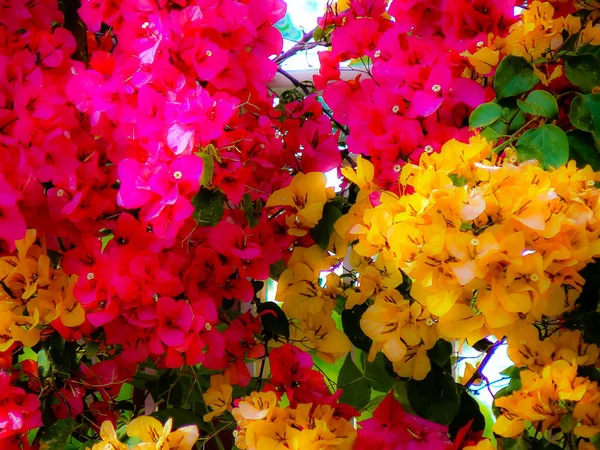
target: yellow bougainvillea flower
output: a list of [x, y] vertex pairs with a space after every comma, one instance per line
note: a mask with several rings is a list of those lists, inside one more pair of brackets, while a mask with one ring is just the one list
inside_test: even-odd
[[104, 421], [100, 428], [100, 436], [101, 442], [94, 444], [91, 450], [129, 450], [129, 446], [125, 444], [120, 442], [118, 438], [112, 422], [108, 421]]
[[142, 442], [133, 447], [133, 450], [192, 450], [199, 437], [198, 427], [194, 426], [186, 426], [171, 432], [172, 426], [172, 419], [168, 419], [164, 426], [155, 418], [148, 416], [143, 416], [132, 420], [127, 427], [127, 434], [131, 437], [139, 438]]
[[225, 376], [220, 374], [210, 376], [210, 388], [202, 395], [206, 404], [212, 411], [203, 416], [203, 421], [208, 422], [210, 421], [215, 417], [221, 416], [225, 411], [232, 411], [232, 399], [233, 389]]
[[286, 223], [288, 227], [288, 233], [295, 236], [303, 236], [307, 234], [308, 229], [313, 228], [322, 217], [324, 204], [335, 196], [333, 188], [326, 188], [326, 178], [324, 174], [319, 172], [311, 172], [306, 174], [298, 173], [292, 180], [291, 184], [287, 187], [276, 191], [272, 193], [267, 202], [266, 207], [282, 206], [288, 208], [291, 213], [286, 218]]
[[495, 450], [495, 447], [494, 447], [489, 439], [485, 439], [478, 442], [477, 445], [473, 446], [468, 446], [464, 447], [464, 450]]
[[393, 369], [399, 376], [407, 378], [412, 378], [416, 380], [423, 380], [431, 370], [431, 363], [427, 355], [427, 349], [423, 346], [418, 346], [420, 347], [410, 349], [400, 361], [393, 362]]
[[493, 50], [487, 47], [483, 47], [472, 54], [466, 50], [460, 55], [466, 57], [478, 74], [483, 75], [488, 75], [499, 62], [500, 52], [497, 50]]

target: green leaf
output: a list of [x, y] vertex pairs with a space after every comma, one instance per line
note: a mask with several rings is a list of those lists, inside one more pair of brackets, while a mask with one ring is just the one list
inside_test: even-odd
[[64, 450], [73, 431], [79, 427], [79, 423], [72, 418], [58, 420], [50, 426], [43, 429], [40, 434], [40, 450]]
[[525, 101], [517, 100], [517, 104], [521, 110], [528, 114], [550, 118], [552, 118], [558, 115], [558, 105], [554, 96], [547, 91], [535, 90], [528, 95]]
[[311, 230], [310, 234], [318, 245], [324, 250], [328, 249], [330, 237], [334, 229], [334, 225], [343, 214], [341, 210], [331, 203], [326, 203], [323, 210], [323, 216], [314, 228]]
[[578, 168], [583, 168], [587, 165], [590, 165], [594, 171], [600, 171], [600, 154], [597, 143], [592, 134], [577, 130], [572, 130], [566, 133], [569, 142], [570, 156], [576, 161]]
[[274, 280], [278, 281], [281, 275], [287, 268], [286, 264], [284, 259], [282, 257], [282, 259], [274, 263], [270, 264], [269, 271], [269, 277]]
[[193, 217], [200, 226], [213, 226], [219, 223], [223, 214], [225, 199], [223, 193], [218, 190], [210, 190], [202, 187], [199, 192], [193, 197], [192, 202], [194, 209]]
[[498, 449], [507, 450], [531, 450], [532, 448], [523, 438], [515, 439], [508, 438], [504, 438], [498, 437]]
[[474, 109], [469, 118], [469, 129], [482, 128], [492, 124], [501, 117], [503, 111], [501, 106], [495, 103], [488, 102], [480, 105]]
[[251, 229], [258, 225], [260, 214], [261, 208], [256, 206], [262, 206], [253, 203], [250, 196], [247, 192], [243, 197], [241, 206], [245, 212], [245, 216]]
[[509, 134], [514, 133], [524, 126], [526, 122], [526, 117], [525, 113], [521, 110], [519, 110], [511, 122], [508, 130]]
[[374, 390], [385, 393], [389, 392], [394, 386], [396, 380], [392, 378], [386, 369], [386, 363], [384, 353], [378, 353], [373, 362], [365, 361], [365, 374]]
[[565, 75], [570, 82], [576, 86], [580, 87], [583, 92], [588, 93], [592, 92], [593, 88], [600, 85], [600, 58], [593, 54], [581, 54], [568, 59], [565, 64]]
[[597, 140], [600, 136], [600, 94], [589, 94], [587, 95], [578, 95], [572, 100], [569, 115], [571, 122], [575, 128], [584, 131], [593, 132]]
[[352, 360], [351, 354], [348, 354], [340, 370], [337, 382], [338, 387], [342, 389], [342, 394], [339, 402], [348, 404], [360, 410], [361, 410], [369, 403], [371, 394], [371, 388], [369, 382], [364, 375]]
[[397, 380], [394, 387], [396, 399], [400, 402], [406, 411], [411, 414], [414, 414], [415, 412], [410, 404], [408, 396], [408, 380], [401, 379], [403, 380]]
[[557, 168], [567, 163], [569, 158], [569, 143], [566, 135], [564, 131], [555, 125], [546, 124], [538, 128], [527, 130], [520, 138], [517, 145], [522, 145], [531, 146], [537, 149], [542, 155], [544, 166], [546, 168], [552, 167]]
[[51, 369], [50, 367], [50, 363], [47, 349], [43, 348], [38, 352], [37, 358], [38, 366], [38, 372], [39, 378], [44, 379], [49, 375]]
[[424, 380], [420, 381], [412, 379], [408, 381], [407, 387], [408, 397], [411, 405], [417, 414], [426, 419], [442, 424], [446, 425], [450, 424], [458, 412], [460, 405], [460, 396], [458, 392], [457, 386], [452, 375], [436, 365], [432, 365], [431, 370]]
[[452, 344], [448, 342], [443, 339], [439, 339], [435, 344], [434, 347], [427, 351], [427, 355], [432, 362], [440, 367], [444, 367], [450, 360], [453, 351]]
[[360, 326], [360, 321], [368, 306], [364, 304], [362, 305], [358, 305], [351, 309], [344, 309], [341, 314], [343, 331], [346, 334], [353, 345], [363, 351], [369, 352], [373, 341], [365, 334]]
[[257, 304], [257, 308], [263, 327], [263, 334], [268, 340], [273, 339], [278, 340], [282, 337], [285, 341], [289, 340], [290, 335], [289, 320], [277, 303], [273, 302], [266, 302]]
[[451, 180], [454, 186], [458, 187], [462, 187], [466, 185], [468, 182], [467, 178], [463, 176], [459, 176], [455, 174], [449, 174], [448, 176]]
[[[510, 377], [510, 381], [508, 385], [498, 391], [494, 397], [494, 401], [499, 398], [504, 397], [510, 395], [514, 392], [519, 390], [522, 386], [520, 375], [521, 371], [526, 370], [523, 368], [518, 368], [515, 366], [511, 366], [501, 372], [501, 374]], [[501, 413], [498, 407], [496, 407], [494, 402], [492, 406], [492, 411], [497, 418]]]
[[536, 147], [529, 145], [517, 144], [515, 148], [516, 149], [518, 162], [520, 164], [526, 161], [535, 160], [539, 161], [543, 167], [543, 156], [540, 150]]
[[582, 336], [585, 341], [592, 344], [600, 345], [600, 327], [596, 324], [600, 323], [600, 312], [594, 311], [585, 312], [576, 310], [577, 311], [568, 312], [564, 314], [565, 326], [570, 329], [579, 330], [582, 332]]
[[452, 437], [456, 436], [457, 432], [471, 421], [472, 421], [470, 429], [474, 431], [484, 430], [486, 425], [484, 416], [481, 411], [479, 403], [469, 394], [467, 390], [463, 389], [460, 395], [460, 407], [458, 412], [449, 426], [449, 430]]
[[197, 153], [197, 154], [203, 161], [203, 170], [202, 175], [200, 181], [200, 186], [208, 186], [212, 182], [212, 178], [214, 173], [214, 166], [215, 168], [214, 157], [210, 154], [205, 152]]
[[524, 58], [511, 55], [507, 55], [500, 63], [497, 69], [494, 81], [494, 88], [499, 99], [517, 96], [531, 90], [540, 80], [534, 72], [531, 64]]

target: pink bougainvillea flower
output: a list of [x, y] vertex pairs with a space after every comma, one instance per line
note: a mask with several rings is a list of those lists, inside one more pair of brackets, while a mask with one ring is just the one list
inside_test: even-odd
[[28, 394], [22, 389], [12, 385], [10, 373], [4, 371], [0, 371], [0, 444], [10, 437], [25, 433], [42, 425], [40, 403], [38, 397], [34, 394]]

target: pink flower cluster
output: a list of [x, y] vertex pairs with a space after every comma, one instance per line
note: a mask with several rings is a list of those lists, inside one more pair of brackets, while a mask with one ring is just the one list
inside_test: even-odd
[[[351, 129], [347, 144], [350, 152], [370, 156], [375, 166], [379, 185], [390, 188], [397, 185], [397, 173], [405, 160], [417, 161], [422, 153], [439, 151], [443, 143], [452, 138], [465, 140], [469, 138], [468, 117], [473, 108], [494, 97], [493, 90], [484, 88], [473, 79], [461, 77], [469, 62], [459, 54], [466, 50], [473, 52], [487, 41], [489, 32], [499, 37], [507, 33], [509, 25], [516, 21], [514, 14], [514, 0], [450, 0], [436, 1], [394, 0], [387, 9], [385, 0], [352, 0], [348, 9], [339, 12], [333, 8], [321, 19], [320, 26], [324, 29], [334, 27], [331, 37], [331, 50], [318, 53], [321, 63], [320, 74], [314, 78], [316, 86], [324, 89], [323, 98], [333, 112], [333, 118]], [[352, 80], [342, 80], [340, 76], [340, 63], [354, 59], [350, 67], [357, 74]]]

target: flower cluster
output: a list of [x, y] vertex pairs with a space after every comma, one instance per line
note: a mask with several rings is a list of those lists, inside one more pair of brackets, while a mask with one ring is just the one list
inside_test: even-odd
[[21, 388], [14, 385], [11, 375], [7, 372], [0, 370], [0, 446], [4, 449], [11, 450], [21, 449], [21, 436], [29, 431], [41, 426], [42, 422], [40, 407], [40, 401], [36, 395], [28, 393]]
[[43, 237], [38, 242], [35, 230], [28, 230], [25, 239], [16, 241], [17, 255], [0, 257], [0, 353], [17, 343], [30, 348], [40, 340], [40, 329], [59, 319], [64, 327], [77, 327], [85, 321], [84, 310], [73, 294], [73, 288], [78, 277], [70, 277], [61, 269], [56, 267], [56, 262], [51, 261]]
[[[501, 409], [502, 414], [494, 426], [494, 431], [503, 436], [512, 437], [520, 434], [525, 430], [527, 420], [537, 429], [543, 431], [561, 428], [565, 431], [572, 431], [577, 437], [590, 438], [600, 432], [600, 393], [597, 383], [578, 375], [578, 369], [584, 367], [595, 367], [599, 358], [599, 351], [597, 345], [585, 343], [579, 331], [563, 331], [557, 330], [547, 337], [542, 339], [538, 329], [531, 325], [515, 329], [508, 337], [508, 352], [517, 367], [523, 367], [519, 374], [522, 387], [508, 396], [497, 398], [495, 404]], [[565, 425], [565, 420], [569, 420], [569, 425]]]
[[232, 412], [237, 422], [239, 429], [236, 434], [236, 446], [242, 450], [265, 450], [279, 446], [291, 449], [316, 449], [320, 448], [343, 449], [349, 450], [353, 448], [356, 437], [356, 431], [350, 422], [344, 418], [337, 416], [334, 408], [328, 405], [299, 404], [294, 407], [280, 407], [274, 392], [255, 392], [240, 400]]
[[168, 419], [164, 426], [155, 418], [148, 416], [142, 416], [133, 420], [127, 425], [126, 432], [129, 437], [136, 439], [140, 442], [131, 447], [120, 441], [112, 424], [108, 421], [103, 423], [100, 432], [101, 441], [93, 445], [90, 450], [102, 450], [106, 449], [123, 450], [191, 450], [194, 448], [199, 436], [198, 430], [196, 426], [186, 426], [172, 431], [173, 424], [172, 419]]
[[293, 252], [288, 262], [288, 268], [280, 275], [275, 299], [283, 303], [282, 308], [288, 317], [292, 320], [290, 338], [298, 346], [306, 350], [315, 350], [318, 356], [327, 362], [334, 362], [351, 351], [351, 345], [346, 335], [338, 329], [332, 315], [338, 297], [343, 291], [340, 277], [334, 273], [329, 273], [323, 281], [321, 276], [322, 272], [328, 272], [340, 262], [338, 255], [330, 256], [316, 244], [309, 247], [295, 247]]
[[381, 344], [387, 356], [399, 360], [406, 352], [406, 345], [416, 346], [422, 342], [429, 348], [434, 338], [425, 326], [430, 313], [438, 318], [437, 325], [443, 337], [455, 339], [466, 338], [471, 344], [493, 333], [502, 337], [511, 326], [539, 321], [545, 316], [557, 316], [572, 309], [583, 284], [579, 271], [600, 254], [599, 241], [600, 229], [597, 225], [599, 192], [594, 187], [596, 176], [590, 168], [578, 170], [573, 163], [549, 173], [534, 163], [515, 165], [507, 161], [493, 164], [486, 160], [492, 148], [485, 139], [475, 136], [467, 145], [454, 140], [447, 142], [440, 154], [422, 155], [419, 165], [407, 164], [401, 173], [400, 184], [410, 194], [398, 197], [388, 192], [381, 192], [376, 206], [367, 198], [353, 206], [347, 218], [336, 225], [337, 230], [350, 241], [359, 240], [354, 249], [360, 256], [378, 260], [382, 258], [392, 261], [413, 280], [410, 294], [419, 304], [412, 305], [394, 293], [383, 293], [368, 310], [361, 323], [363, 329]]
[[[334, 28], [331, 34], [331, 50], [319, 54], [321, 63], [320, 74], [315, 77], [315, 84], [323, 90], [323, 98], [332, 109], [334, 119], [350, 128], [352, 132], [346, 142], [350, 152], [370, 156], [376, 170], [378, 184], [383, 188], [397, 190], [397, 174], [406, 160], [416, 162], [421, 154], [439, 151], [444, 143], [451, 138], [468, 139], [469, 132], [464, 123], [473, 109], [493, 96], [493, 91], [487, 90], [475, 81], [463, 76], [469, 62], [459, 53], [483, 46], [489, 33], [499, 36], [505, 35], [511, 23], [515, 22], [514, 1], [434, 1], [395, 0], [386, 8], [388, 1], [378, 0], [374, 2], [356, 1], [346, 2], [346, 9], [337, 4], [324, 16], [320, 25], [323, 29]], [[352, 60], [349, 70], [356, 72], [350, 81], [341, 78], [340, 63]]]

